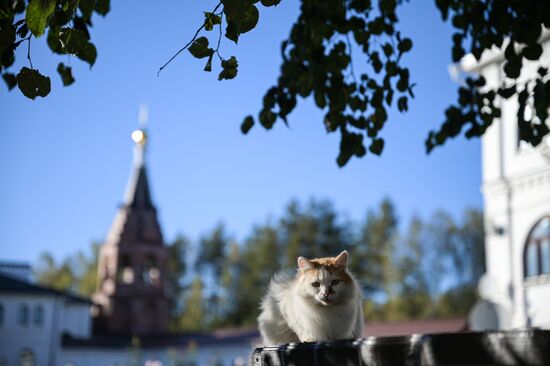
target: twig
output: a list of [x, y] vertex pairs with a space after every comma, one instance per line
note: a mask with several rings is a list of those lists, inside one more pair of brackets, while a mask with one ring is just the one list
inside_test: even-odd
[[28, 38], [27, 36], [28, 43], [27, 58], [29, 61], [31, 69], [33, 69], [32, 61], [30, 56], [30, 52], [31, 46], [30, 47], [31, 41], [31, 37], [30, 34]]
[[[220, 17], [219, 31], [219, 35], [216, 49], [215, 51], [218, 56], [221, 62], [223, 59], [220, 54], [219, 51], [220, 43], [222, 35], [222, 30], [223, 18], [224, 17]], [[221, 12], [220, 15], [221, 16]]]
[[[182, 52], [189, 46], [193, 43], [200, 32], [205, 26], [206, 22], [204, 22], [198, 29], [192, 39], [183, 47], [176, 52], [164, 65], [160, 67], [157, 73], [157, 77], [158, 77], [161, 71], [169, 64]], [[210, 14], [211, 14], [207, 20], [211, 19], [210, 18], [222, 4], [221, 0], [214, 9]]]

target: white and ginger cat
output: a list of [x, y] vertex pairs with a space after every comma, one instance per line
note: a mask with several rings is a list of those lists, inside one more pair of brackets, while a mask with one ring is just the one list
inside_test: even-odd
[[356, 281], [347, 269], [348, 253], [344, 251], [336, 257], [314, 259], [298, 258], [298, 270], [295, 277], [291, 277], [282, 273], [275, 275], [272, 279], [267, 293], [261, 303], [261, 313], [258, 319], [259, 327], [263, 340], [264, 345], [271, 345], [284, 344], [292, 342], [315, 342], [341, 339], [358, 338], [362, 336], [363, 322], [363, 315], [361, 291]]

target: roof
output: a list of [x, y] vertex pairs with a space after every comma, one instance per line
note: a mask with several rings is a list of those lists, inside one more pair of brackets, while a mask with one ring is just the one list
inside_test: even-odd
[[[140, 336], [140, 347], [147, 348], [160, 348], [186, 346], [191, 342], [199, 346], [214, 345], [220, 346], [229, 345], [249, 345], [254, 346], [261, 343], [259, 331], [254, 328], [235, 328], [231, 329], [223, 329], [207, 332], [193, 332], [174, 334]], [[366, 323], [364, 330], [364, 337], [374, 336], [378, 337], [401, 336], [409, 336], [415, 334], [431, 334], [454, 333], [466, 330], [466, 320], [462, 318], [455, 319], [419, 320], [379, 323]], [[126, 348], [131, 346], [132, 336], [127, 334], [114, 335], [110, 334], [104, 335], [96, 335], [90, 338], [76, 338], [66, 334], [62, 340], [63, 347], [89, 348]]]
[[134, 209], [139, 208], [150, 209], [154, 208], [151, 197], [145, 166], [143, 165], [135, 165], [132, 172], [125, 196], [125, 205], [127, 205]]
[[61, 296], [70, 301], [91, 304], [93, 303], [89, 299], [66, 292], [27, 282], [2, 273], [0, 273], [0, 294], [30, 294], [52, 296]]
[[364, 330], [364, 336], [401, 336], [417, 334], [450, 333], [467, 330], [467, 321], [463, 318], [456, 318], [454, 319], [442, 319], [420, 320], [401, 321], [395, 322], [373, 323], [366, 323]]
[[[253, 328], [240, 328], [238, 329], [225, 329], [207, 332], [191, 332], [175, 334], [167, 334], [139, 336], [140, 343], [140, 347], [149, 348], [184, 347], [194, 342], [198, 347], [214, 344], [218, 346], [244, 345], [247, 344], [252, 347], [259, 339], [259, 333], [257, 329]], [[131, 346], [133, 336], [128, 334], [112, 335], [114, 334], [96, 335], [90, 338], [80, 338], [74, 337], [68, 334], [64, 334], [62, 338], [62, 347], [89, 348], [127, 348]]]

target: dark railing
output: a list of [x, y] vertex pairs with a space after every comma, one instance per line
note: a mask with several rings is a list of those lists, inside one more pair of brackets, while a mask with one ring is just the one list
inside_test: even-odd
[[250, 357], [250, 366], [276, 366], [305, 365], [326, 366], [330, 365], [347, 366], [392, 366], [396, 365], [417, 366], [458, 365], [521, 365], [546, 366], [550, 365], [550, 330], [525, 330], [523, 331], [488, 332], [472, 332], [418, 335], [398, 337], [371, 337], [355, 340], [345, 340], [332, 342], [291, 344], [279, 346], [272, 346], [254, 349]]

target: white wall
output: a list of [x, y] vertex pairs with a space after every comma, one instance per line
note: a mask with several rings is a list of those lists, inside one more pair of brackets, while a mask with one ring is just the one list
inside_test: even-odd
[[[36, 365], [41, 366], [60, 364], [58, 360], [62, 332], [68, 332], [76, 336], [90, 337], [90, 316], [89, 311], [90, 305], [83, 303], [71, 302], [67, 303], [65, 297], [52, 294], [30, 295], [1, 293], [0, 302], [4, 308], [4, 321], [0, 328], [0, 360], [5, 361], [7, 365], [18, 365], [19, 356], [21, 351], [26, 348], [30, 349], [34, 353]], [[29, 309], [28, 325], [24, 326], [18, 323], [18, 310], [25, 303]], [[41, 325], [35, 325], [34, 320], [34, 311], [39, 304], [43, 309], [43, 321]]]
[[[2, 294], [0, 301], [4, 307], [5, 317], [4, 322], [0, 328], [0, 359], [4, 358], [8, 365], [17, 365], [20, 353], [24, 348], [28, 348], [33, 351], [37, 365], [50, 365], [55, 356], [55, 352], [58, 347], [51, 348], [52, 332], [52, 328], [54, 320], [54, 310], [58, 301], [53, 297], [39, 297], [27, 295], [12, 295]], [[28, 325], [24, 326], [18, 324], [17, 319], [18, 308], [24, 303], [30, 308]], [[34, 311], [36, 305], [42, 305], [44, 310], [43, 324], [39, 327], [33, 323]]]
[[87, 338], [91, 336], [91, 318], [90, 311], [91, 305], [86, 303], [71, 301], [69, 300], [65, 302], [63, 310], [60, 315], [60, 333], [66, 332], [76, 337]]
[[[160, 362], [160, 365], [167, 366], [175, 365], [177, 361], [195, 361], [197, 365], [202, 366], [211, 365], [215, 358], [220, 361], [222, 365], [226, 366], [239, 365], [234, 361], [238, 359], [243, 361], [242, 365], [247, 365], [249, 355], [253, 348], [245, 345], [210, 345], [193, 349], [193, 347], [146, 349], [139, 350], [139, 364], [144, 365], [148, 361], [155, 361]], [[61, 351], [58, 365], [63, 366], [71, 365], [78, 366], [94, 366], [98, 365], [107, 366], [119, 366], [132, 364], [132, 359], [127, 349], [89, 348], [78, 348], [66, 348]]]
[[[529, 232], [540, 219], [550, 214], [550, 160], [534, 149], [526, 149], [518, 147], [517, 108], [517, 99], [513, 97], [507, 100], [501, 99], [502, 119], [495, 120], [482, 139], [483, 179], [482, 190], [484, 194], [486, 239], [487, 274], [496, 280], [495, 292], [503, 292], [508, 296], [511, 316], [510, 327], [515, 328], [528, 326], [528, 318], [532, 326], [550, 328], [550, 276], [539, 276], [534, 279], [524, 279], [524, 267], [523, 258], [524, 248]], [[500, 85], [503, 74], [501, 63], [491, 63], [479, 71], [485, 76], [490, 86]], [[530, 62], [519, 79], [523, 81], [535, 75], [539, 63]], [[550, 40], [545, 40], [544, 51], [541, 61], [546, 66], [550, 66]], [[504, 233], [498, 234], [495, 228], [502, 228]]]

